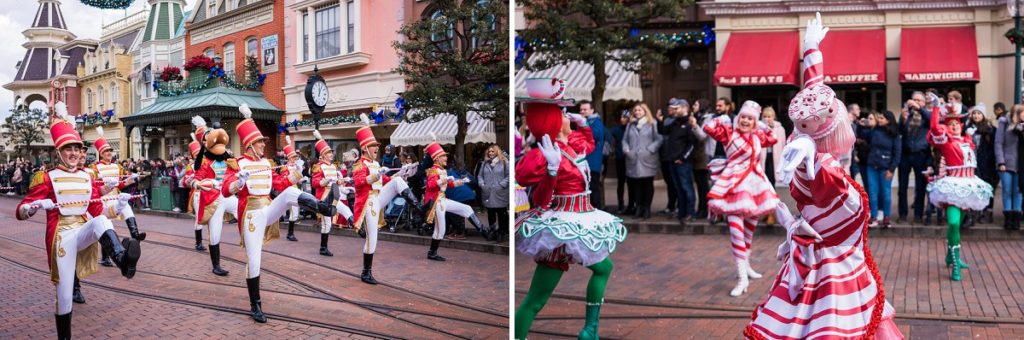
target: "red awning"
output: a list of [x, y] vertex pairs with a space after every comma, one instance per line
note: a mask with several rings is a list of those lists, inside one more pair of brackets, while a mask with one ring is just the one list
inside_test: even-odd
[[723, 86], [784, 85], [798, 85], [798, 62], [799, 56], [798, 45], [798, 31], [787, 32], [732, 33], [730, 37], [714, 76], [716, 85]]
[[900, 82], [938, 82], [961, 81], [979, 81], [979, 67], [974, 26], [957, 27], [903, 28], [901, 36], [901, 52], [899, 70]]
[[873, 30], [848, 30], [842, 31], [830, 30], [820, 47], [823, 56], [824, 80], [825, 84], [850, 84], [885, 83], [885, 33], [883, 29]]

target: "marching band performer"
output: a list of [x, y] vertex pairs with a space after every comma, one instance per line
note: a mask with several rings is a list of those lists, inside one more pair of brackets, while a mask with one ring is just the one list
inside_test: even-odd
[[[129, 176], [125, 176], [125, 171], [118, 163], [114, 162], [114, 153], [113, 149], [104, 137], [104, 131], [101, 125], [95, 128], [99, 137], [95, 140], [94, 145], [99, 155], [99, 160], [93, 164], [90, 170], [111, 190], [105, 193], [104, 197], [112, 197], [117, 196], [121, 193], [120, 190], [134, 183], [138, 180], [138, 174], [134, 173]], [[108, 200], [104, 202], [104, 213], [110, 219], [119, 219], [123, 218], [132, 238], [141, 241], [145, 240], [146, 236], [145, 232], [139, 232], [133, 210], [129, 204], [119, 211], [117, 211], [117, 200]]]
[[349, 226], [353, 226], [353, 213], [346, 203], [346, 194], [353, 189], [340, 185], [347, 179], [345, 169], [334, 164], [334, 151], [322, 137], [318, 130], [314, 130], [313, 134], [316, 139], [315, 147], [319, 155], [319, 161], [313, 165], [310, 172], [315, 196], [319, 199], [325, 199], [334, 186], [338, 184], [339, 192], [335, 193], [336, 202], [333, 202], [339, 214], [334, 217], [318, 215], [318, 222], [320, 226], [321, 240], [319, 254], [325, 256], [334, 256], [327, 247], [331, 227], [339, 222], [339, 218], [344, 218]]
[[[239, 214], [238, 225], [242, 240], [241, 245], [245, 250], [247, 258], [247, 270], [246, 281], [251, 309], [251, 316], [256, 322], [265, 323], [267, 318], [262, 311], [260, 295], [260, 265], [262, 248], [264, 244], [279, 237], [278, 220], [291, 206], [297, 205], [325, 216], [333, 217], [336, 213], [336, 208], [329, 203], [333, 200], [333, 194], [328, 194], [324, 201], [319, 201], [313, 196], [303, 192], [292, 185], [301, 182], [303, 163], [300, 159], [284, 167], [282, 172], [276, 172], [274, 164], [268, 159], [264, 158], [265, 139], [251, 117], [252, 113], [248, 105], [244, 104], [238, 108], [245, 118], [236, 127], [244, 153], [242, 157], [228, 167], [221, 191], [225, 198], [233, 196], [237, 197], [238, 203], [237, 209]], [[278, 196], [271, 201], [271, 189], [279, 192]]]
[[[85, 278], [96, 272], [97, 240], [103, 253], [108, 255], [120, 269], [122, 275], [129, 279], [134, 276], [137, 262], [140, 256], [140, 244], [137, 238], [119, 239], [110, 220], [104, 203], [100, 200], [104, 193], [116, 187], [117, 183], [99, 181], [93, 174], [81, 168], [85, 155], [85, 147], [74, 126], [75, 119], [68, 114], [64, 102], [58, 102], [55, 106], [56, 116], [51, 117], [50, 133], [58, 153], [59, 164], [53, 169], [37, 171], [32, 177], [29, 192], [18, 205], [15, 212], [17, 220], [27, 220], [41, 210], [46, 212], [46, 249], [52, 282], [56, 285], [57, 298], [55, 319], [59, 339], [70, 339], [73, 287], [78, 278]], [[113, 206], [115, 214], [127, 208], [131, 195], [121, 192], [114, 197], [102, 198], [116, 202]]]
[[[597, 339], [600, 314], [605, 288], [613, 268], [610, 256], [618, 244], [624, 241], [627, 231], [620, 218], [594, 208], [590, 203], [589, 168], [584, 157], [596, 147], [585, 118], [577, 114], [563, 114], [560, 106], [571, 106], [573, 101], [560, 99], [565, 88], [564, 80], [550, 79], [527, 79], [527, 88], [530, 98], [516, 100], [527, 105], [525, 121], [532, 135], [540, 142], [537, 148], [529, 150], [516, 167], [516, 182], [525, 186], [533, 186], [534, 207], [518, 216], [516, 222], [517, 250], [528, 258], [532, 257], [537, 264], [528, 293], [515, 313], [515, 339], [525, 339], [536, 316], [544, 306], [563, 275], [573, 263], [580, 264], [593, 271], [586, 290], [586, 322], [579, 334], [579, 339]], [[569, 123], [577, 123], [578, 129], [574, 131]]]
[[[195, 210], [198, 225], [208, 225], [210, 235], [209, 248], [213, 274], [220, 276], [227, 276], [230, 272], [220, 267], [220, 242], [225, 214], [230, 214], [238, 220], [237, 203], [237, 198], [233, 196], [222, 197], [221, 190], [225, 174], [229, 167], [237, 167], [237, 162], [227, 149], [229, 138], [227, 133], [216, 121], [208, 131], [205, 121], [202, 117], [194, 116], [191, 121], [197, 128], [195, 135], [197, 139], [202, 140], [201, 148], [194, 163], [195, 173], [191, 185], [198, 199]], [[201, 231], [197, 231], [197, 238], [201, 238]]]
[[446, 170], [448, 155], [437, 141], [430, 143], [424, 150], [433, 160], [433, 166], [425, 171], [427, 176], [424, 197], [425, 204], [428, 208], [427, 212], [426, 223], [433, 223], [434, 225], [430, 248], [427, 254], [428, 259], [436, 261], [445, 261], [445, 258], [437, 254], [438, 247], [445, 234], [445, 214], [449, 212], [468, 219], [473, 225], [485, 238], [489, 239], [491, 232], [484, 229], [480, 221], [471, 207], [465, 204], [445, 198], [445, 189], [463, 185], [466, 181], [448, 176]]
[[376, 160], [380, 147], [369, 125], [369, 119], [364, 113], [360, 117], [364, 125], [356, 131], [356, 135], [362, 155], [352, 166], [353, 180], [356, 192], [354, 217], [354, 227], [361, 236], [366, 238], [363, 249], [363, 270], [361, 276], [362, 281], [369, 284], [378, 284], [372, 274], [372, 267], [373, 255], [376, 249], [378, 228], [384, 227], [383, 210], [391, 200], [398, 196], [404, 198], [417, 215], [423, 213], [419, 201], [402, 178], [387, 176], [389, 169], [381, 166]]
[[849, 153], [856, 139], [845, 105], [823, 81], [823, 55], [817, 48], [829, 29], [823, 27], [819, 14], [807, 24], [803, 55], [805, 87], [791, 101], [788, 112], [796, 127], [783, 151], [783, 160], [779, 172], [780, 183], [788, 184], [802, 218], [794, 218], [787, 207], [781, 202], [776, 209], [777, 221], [787, 229], [787, 239], [779, 246], [777, 256], [784, 264], [763, 302], [757, 306], [743, 334], [747, 339], [802, 339], [806, 338], [865, 339], [901, 339], [902, 335], [893, 321], [894, 309], [886, 300], [880, 274], [867, 243], [869, 215], [869, 202], [863, 187], [851, 178], [839, 161], [839, 156]]
[[205, 121], [202, 128], [198, 128], [194, 133], [190, 134], [192, 140], [189, 144], [189, 153], [191, 157], [191, 161], [186, 163], [185, 175], [181, 180], [185, 187], [189, 188], [187, 212], [195, 217], [195, 250], [202, 251], [206, 250], [202, 242], [202, 230], [204, 225], [199, 223], [199, 217], [196, 210], [199, 205], [199, 192], [194, 188], [195, 170], [194, 163], [201, 150], [201, 145], [197, 140], [197, 135], [201, 136], [205, 130]]

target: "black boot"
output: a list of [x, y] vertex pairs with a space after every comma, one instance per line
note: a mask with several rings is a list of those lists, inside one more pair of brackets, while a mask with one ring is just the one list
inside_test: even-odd
[[431, 200], [426, 200], [422, 202], [421, 206], [419, 208], [420, 212], [428, 212], [432, 206], [434, 201], [433, 199], [429, 199]]
[[333, 194], [328, 194], [328, 198], [322, 201], [318, 201], [314, 196], [307, 193], [301, 193], [298, 199], [298, 204], [305, 209], [315, 212], [326, 217], [337, 215], [336, 207], [331, 203]]
[[200, 251], [204, 251], [207, 249], [203, 246], [202, 237], [202, 229], [199, 229], [195, 230], [195, 238], [196, 242], [195, 246], [195, 250]]
[[1020, 211], [1014, 211], [1011, 213], [1012, 217], [1013, 215], [1011, 227], [1010, 225], [1011, 230], [1020, 230], [1021, 218], [1022, 212]]
[[81, 287], [79, 277], [78, 279], [77, 274], [74, 279], [73, 292], [73, 303], [84, 304], [86, 301], [84, 297], [81, 292]]
[[475, 214], [471, 214], [468, 219], [469, 221], [483, 238], [490, 240], [492, 231], [486, 229], [482, 223], [479, 219]]
[[71, 312], [61, 315], [55, 315], [56, 323], [58, 338], [60, 340], [71, 340], [71, 317], [72, 313]]
[[422, 208], [419, 201], [410, 189], [407, 188], [400, 193], [401, 197], [405, 199], [410, 206], [417, 210], [416, 213], [421, 214], [427, 210]]
[[962, 220], [961, 226], [961, 230], [969, 229], [969, 228], [973, 227], [978, 219], [978, 211], [968, 211], [965, 215]]
[[365, 230], [366, 226], [362, 226], [364, 227], [358, 229], [357, 232], [357, 233], [361, 238], [365, 239], [366, 237], [366, 232]]
[[229, 274], [229, 271], [222, 269], [220, 265], [220, 249], [219, 244], [215, 245], [209, 245], [210, 252], [210, 256], [212, 264], [212, 273], [219, 276], [225, 276]]
[[288, 230], [287, 239], [290, 241], [298, 241], [294, 234], [294, 231], [295, 221], [289, 221], [288, 224]]
[[112, 230], [106, 230], [100, 239], [101, 248], [104, 253], [113, 260], [114, 264], [120, 269], [123, 276], [130, 279], [133, 277], [136, 271], [136, 265], [141, 254], [139, 241], [135, 239], [124, 238], [118, 243], [116, 233]]
[[139, 232], [136, 221], [135, 217], [130, 217], [125, 220], [125, 222], [132, 238], [141, 241], [145, 240], [146, 236], [146, 232]]
[[251, 316], [257, 323], [266, 323], [267, 321], [266, 317], [263, 312], [261, 307], [260, 290], [260, 276], [246, 279], [251, 308]]
[[1010, 213], [1012, 212], [1004, 210], [1002, 216], [1003, 214], [1004, 219], [1003, 224], [1003, 229], [1006, 230], [1010, 230], [1011, 218]]
[[329, 235], [329, 233], [322, 233], [321, 236], [321, 240], [319, 254], [325, 256], [333, 256], [333, 253], [328, 250], [327, 246]]
[[437, 255], [437, 252], [439, 245], [440, 240], [432, 239], [431, 242], [430, 249], [427, 254], [427, 258], [431, 260], [438, 261], [447, 261], [444, 257]]
[[101, 265], [105, 267], [112, 267], [114, 266], [109, 257], [106, 253], [102, 253], [102, 257], [100, 263], [99, 261], [100, 265]]
[[366, 283], [371, 284], [377, 284], [378, 282], [373, 278], [372, 273], [372, 266], [373, 254], [363, 254], [363, 262], [364, 267], [361, 276], [361, 280]]

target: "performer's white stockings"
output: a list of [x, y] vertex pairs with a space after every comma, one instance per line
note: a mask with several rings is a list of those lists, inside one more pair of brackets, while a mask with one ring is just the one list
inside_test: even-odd
[[245, 215], [241, 217], [242, 225], [242, 234], [245, 244], [245, 251], [248, 259], [247, 268], [247, 278], [254, 278], [260, 275], [260, 266], [262, 246], [266, 228], [279, 220], [289, 208], [298, 206], [298, 198], [302, 192], [298, 189], [294, 187], [289, 187], [279, 194], [269, 205], [259, 209], [246, 209]]
[[406, 182], [400, 177], [394, 177], [385, 185], [379, 190], [379, 194], [375, 197], [369, 197], [369, 204], [365, 207], [366, 211], [363, 212], [364, 218], [362, 227], [366, 229], [366, 239], [363, 250], [363, 254], [371, 254], [375, 253], [377, 242], [378, 225], [383, 209], [396, 197], [402, 192], [409, 188]]
[[[328, 217], [322, 216], [320, 219], [320, 230], [321, 234], [325, 234], [330, 232], [330, 229], [333, 225], [333, 217]], [[344, 204], [339, 201], [335, 205], [339, 215], [346, 219], [349, 219], [353, 217], [352, 211]]]
[[[105, 216], [101, 215], [90, 219], [79, 228], [59, 232], [56, 237], [60, 238], [54, 242], [57, 269], [59, 277], [59, 281], [57, 285], [57, 314], [62, 315], [72, 312], [72, 297], [76, 269], [77, 253], [98, 241], [105, 231], [113, 229], [111, 221]], [[64, 256], [59, 256], [62, 252]]]
[[223, 223], [225, 213], [230, 214], [239, 220], [238, 211], [238, 199], [234, 196], [229, 197], [222, 197], [218, 199], [216, 209], [211, 216], [208, 222], [208, 225], [210, 229], [210, 245], [218, 245], [221, 239]]
[[464, 218], [471, 216], [474, 212], [471, 207], [465, 204], [445, 198], [434, 204], [435, 213], [434, 222], [434, 231], [431, 237], [436, 240], [440, 240], [444, 238], [446, 225], [445, 215], [446, 211], [455, 214]]
[[750, 249], [753, 235], [756, 225], [757, 219], [753, 218], [744, 218], [737, 216], [727, 216], [727, 220], [730, 228], [730, 238], [733, 256], [737, 266], [737, 271], [738, 279], [737, 286], [730, 293], [731, 296], [740, 296], [746, 289], [749, 283], [749, 279], [757, 279], [762, 277], [762, 275], [754, 271], [749, 264]]

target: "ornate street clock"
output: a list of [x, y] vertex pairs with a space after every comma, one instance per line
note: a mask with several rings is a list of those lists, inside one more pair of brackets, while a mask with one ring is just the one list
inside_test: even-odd
[[323, 78], [319, 74], [316, 66], [312, 75], [307, 79], [307, 83], [305, 89], [305, 99], [310, 110], [314, 115], [315, 123], [317, 130], [319, 127], [319, 119], [326, 106], [329, 95], [329, 91]]

